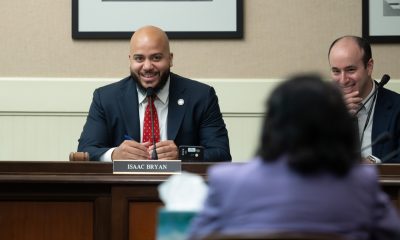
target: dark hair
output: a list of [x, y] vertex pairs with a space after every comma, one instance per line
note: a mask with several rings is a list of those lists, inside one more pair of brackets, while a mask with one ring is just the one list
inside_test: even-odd
[[329, 49], [328, 54], [328, 59], [333, 46], [340, 40], [346, 38], [350, 38], [354, 40], [363, 52], [363, 56], [362, 60], [365, 68], [367, 67], [368, 62], [372, 57], [372, 52], [370, 44], [366, 39], [357, 36], [353, 36], [349, 35], [350, 36], [344, 36], [340, 37], [333, 41]]
[[311, 74], [295, 76], [277, 87], [272, 93], [266, 104], [267, 112], [263, 125], [263, 132], [261, 138], [261, 145], [258, 152], [265, 162], [276, 161], [280, 156], [287, 155], [289, 167], [302, 174], [311, 174], [323, 171], [330, 172], [338, 176], [344, 176], [354, 164], [360, 161], [358, 130], [355, 128], [356, 124], [346, 108], [342, 95], [337, 87], [330, 82], [324, 82], [319, 75]]

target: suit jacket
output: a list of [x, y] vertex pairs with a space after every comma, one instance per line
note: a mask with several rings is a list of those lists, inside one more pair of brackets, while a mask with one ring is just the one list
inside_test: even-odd
[[400, 220], [396, 211], [385, 194], [379, 188], [375, 166], [371, 165], [358, 165], [351, 170], [347, 176], [340, 178], [324, 173], [313, 176], [301, 176], [288, 167], [287, 159], [284, 157], [274, 162], [265, 162], [260, 158], [256, 158], [244, 164], [222, 164], [211, 167], [208, 172], [209, 188], [204, 207], [193, 220], [189, 231], [190, 239], [197, 239], [212, 233], [229, 234], [244, 233], [293, 232], [337, 233], [353, 239], [363, 240], [368, 239], [400, 239]]
[[[388, 132], [393, 135], [390, 140], [381, 143], [375, 144], [372, 148], [372, 154], [378, 157], [382, 160], [391, 153], [396, 150], [400, 148], [400, 95], [394, 92], [384, 88], [379, 89], [377, 98], [373, 117], [372, 136], [371, 142], [384, 132]], [[400, 154], [399, 154], [383, 162], [386, 163], [400, 163]]]
[[[173, 140], [178, 147], [181, 145], [200, 145], [204, 147], [204, 161], [227, 161], [231, 160], [228, 136], [226, 128], [220, 110], [217, 97], [214, 89], [208, 85], [185, 78], [172, 73], [170, 75], [169, 100], [167, 122], [167, 136], [169, 140]], [[138, 109], [139, 105], [136, 86], [135, 82], [130, 76], [120, 81], [97, 89], [93, 93], [93, 99], [86, 122], [79, 140], [78, 151], [84, 151], [89, 152], [91, 160], [96, 160], [110, 148], [119, 146], [125, 140], [124, 135], [132, 136], [135, 141], [140, 142], [140, 123]], [[179, 99], [183, 99], [185, 104], [181, 105], [177, 103]]]

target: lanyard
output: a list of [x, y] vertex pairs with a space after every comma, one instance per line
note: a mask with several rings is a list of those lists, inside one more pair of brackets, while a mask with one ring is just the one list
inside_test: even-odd
[[367, 118], [364, 125], [360, 141], [361, 143], [363, 142], [364, 134], [369, 122], [371, 115], [373, 107], [374, 109], [376, 99], [377, 97], [378, 92], [375, 93], [377, 94], [375, 94], [372, 102], [370, 107], [368, 111]]

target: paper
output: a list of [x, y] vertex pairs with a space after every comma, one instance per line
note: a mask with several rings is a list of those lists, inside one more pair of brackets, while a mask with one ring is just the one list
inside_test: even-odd
[[182, 172], [181, 174], [171, 176], [168, 180], [158, 186], [159, 198], [163, 201], [166, 210], [171, 211], [199, 211], [202, 207], [207, 194], [208, 188], [202, 177], [196, 174], [186, 172]]

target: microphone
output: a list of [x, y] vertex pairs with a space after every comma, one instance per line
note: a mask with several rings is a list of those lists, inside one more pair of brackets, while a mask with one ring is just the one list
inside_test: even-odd
[[[151, 159], [154, 160], [158, 160], [158, 155], [157, 155], [155, 138], [154, 129], [153, 109], [151, 106], [150, 109], [151, 122], [152, 130], [152, 139], [153, 149], [151, 155]], [[146, 89], [146, 95], [148, 99], [148, 104], [152, 104], [153, 100], [153, 97], [155, 93], [153, 88], [151, 87], [150, 87]]]
[[376, 95], [379, 89], [383, 88], [383, 86], [387, 84], [389, 82], [390, 78], [391, 77], [387, 74], [384, 74], [381, 79], [381, 80], [378, 84], [378, 85], [375, 89], [372, 95], [367, 98], [367, 99], [360, 107], [356, 112], [355, 115], [357, 115], [362, 109], [370, 100], [370, 99]]
[[379, 88], [383, 88], [383, 86], [387, 84], [389, 82], [390, 78], [391, 77], [387, 74], [384, 74], [381, 79], [380, 83], [378, 84]]
[[392, 136], [389, 132], [386, 131], [386, 132], [381, 133], [375, 140], [371, 142], [372, 143], [368, 145], [362, 148], [361, 147], [361, 152], [376, 145], [376, 144], [384, 142], [389, 140], [393, 137]]

